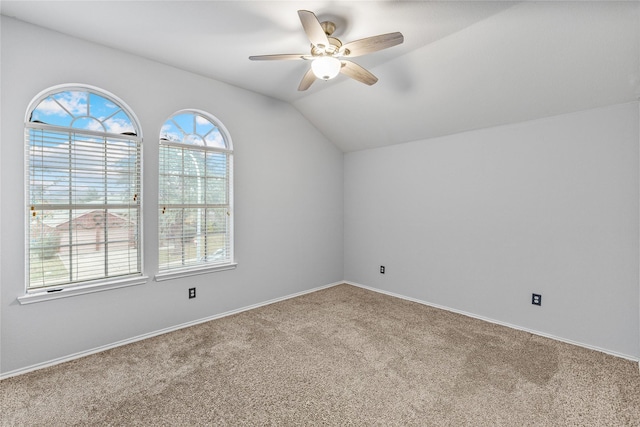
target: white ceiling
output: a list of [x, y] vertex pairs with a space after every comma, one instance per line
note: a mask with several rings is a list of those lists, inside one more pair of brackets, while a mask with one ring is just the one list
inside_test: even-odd
[[[636, 1], [617, 2], [605, 1], [565, 2], [447, 1], [127, 1], [1, 1], [1, 14], [97, 43], [126, 51], [291, 103], [326, 136], [345, 152], [394, 144], [636, 100], [640, 99], [640, 3]], [[248, 61], [250, 55], [285, 53], [307, 53], [310, 47], [296, 12], [300, 9], [314, 10], [320, 21], [330, 20], [338, 24], [334, 35], [344, 42], [400, 30], [406, 41], [401, 45], [353, 59], [377, 75], [379, 82], [370, 87], [341, 75], [330, 82], [316, 81], [307, 92], [297, 92], [297, 85], [310, 64], [305, 61]]]

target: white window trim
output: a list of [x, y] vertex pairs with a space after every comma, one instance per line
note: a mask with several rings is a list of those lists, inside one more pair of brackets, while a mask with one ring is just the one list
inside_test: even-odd
[[217, 265], [206, 265], [195, 268], [193, 267], [187, 267], [183, 269], [179, 269], [158, 273], [155, 275], [154, 280], [158, 282], [179, 278], [210, 273], [235, 269], [237, 266], [236, 262]]
[[97, 292], [126, 287], [144, 284], [149, 280], [148, 276], [140, 276], [138, 277], [129, 277], [119, 280], [112, 279], [96, 283], [85, 282], [76, 286], [69, 285], [59, 288], [52, 287], [52, 289], [34, 291], [30, 291], [26, 294], [17, 298], [20, 304], [22, 305], [52, 300]]

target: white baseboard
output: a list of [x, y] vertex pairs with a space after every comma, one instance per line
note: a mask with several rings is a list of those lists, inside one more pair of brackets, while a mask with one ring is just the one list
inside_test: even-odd
[[395, 293], [349, 281], [341, 281], [318, 287], [229, 311], [144, 334], [109, 344], [22, 368], [0, 374], [0, 380], [27, 373], [87, 356], [111, 349], [160, 335], [221, 318], [311, 293], [341, 284], [346, 284], [409, 301], [459, 314], [491, 323], [530, 333], [562, 342], [601, 352], [607, 354], [640, 363], [640, 360], [636, 357], [616, 352], [591, 345], [566, 339], [542, 332], [530, 329], [474, 314]]
[[573, 345], [597, 351], [614, 356], [636, 362], [640, 362], [639, 358], [591, 345], [575, 341], [519, 326], [478, 315], [471, 313], [413, 298], [376, 288], [348, 281], [345, 281], [344, 283], [379, 293], [418, 303], [424, 305], [444, 310], [491, 323], [530, 333], [536, 335]]
[[192, 326], [254, 309], [321, 290], [345, 283], [344, 281], [340, 281], [334, 283], [318, 287], [255, 304], [196, 320], [144, 334], [91, 349], [29, 366], [0, 374], [0, 380], [20, 375], [94, 354], [125, 345]]

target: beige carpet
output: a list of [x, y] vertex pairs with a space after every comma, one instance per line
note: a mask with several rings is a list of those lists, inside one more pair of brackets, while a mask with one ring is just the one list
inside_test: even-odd
[[640, 426], [640, 377], [636, 363], [347, 285], [342, 285], [185, 329], [2, 381], [0, 387], [2, 426], [124, 425], [175, 426], [227, 425], [532, 426]]

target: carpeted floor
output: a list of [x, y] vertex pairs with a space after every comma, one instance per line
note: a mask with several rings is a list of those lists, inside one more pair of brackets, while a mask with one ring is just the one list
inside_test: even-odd
[[0, 387], [2, 426], [131, 425], [166, 426], [234, 425], [523, 426], [640, 426], [640, 377], [637, 363], [347, 285], [338, 286], [206, 323], [2, 381]]

